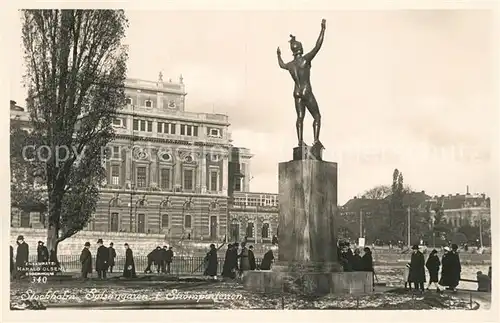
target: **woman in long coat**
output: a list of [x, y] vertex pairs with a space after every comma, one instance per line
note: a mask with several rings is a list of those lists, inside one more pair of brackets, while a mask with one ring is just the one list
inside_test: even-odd
[[207, 276], [216, 278], [217, 274], [218, 265], [217, 256], [217, 249], [216, 249], [214, 244], [210, 244], [210, 250], [205, 257], [206, 269], [205, 267], [204, 275]]
[[242, 248], [242, 249], [239, 255], [238, 254], [238, 258], [240, 258], [240, 264], [239, 268], [241, 274], [242, 273], [251, 269], [250, 264], [249, 257], [249, 253], [247, 248], [246, 247], [246, 243], [244, 242], [241, 244]]
[[418, 244], [412, 247], [413, 252], [411, 258], [409, 280], [410, 283], [414, 283], [416, 289], [420, 289], [420, 291], [424, 291], [424, 284], [426, 280], [425, 275], [425, 259], [423, 254], [419, 250]]
[[272, 262], [274, 259], [273, 251], [272, 250], [268, 250], [264, 255], [259, 268], [262, 270], [270, 270]]
[[137, 277], [136, 273], [135, 264], [132, 251], [127, 243], [124, 244], [126, 251], [125, 256], [126, 256], [124, 268], [123, 273], [123, 277], [128, 278], [135, 278]]
[[450, 250], [448, 246], [444, 248], [444, 253], [441, 259], [442, 268], [441, 273], [441, 277], [439, 281], [439, 285], [446, 287], [450, 286], [451, 284], [450, 279], [451, 281], [451, 267], [449, 254]]
[[234, 258], [233, 245], [229, 243], [225, 256], [225, 258], [223, 266], [222, 276], [227, 278], [231, 278], [234, 279], [235, 277], [234, 270], [234, 262], [237, 260], [232, 258]]
[[441, 264], [438, 256], [437, 255], [437, 250], [433, 249], [431, 252], [426, 263], [426, 267], [429, 273], [429, 284], [427, 288], [428, 289], [430, 288], [433, 283], [434, 283], [438, 292], [440, 291], [438, 284], [439, 279], [438, 277], [440, 265]]

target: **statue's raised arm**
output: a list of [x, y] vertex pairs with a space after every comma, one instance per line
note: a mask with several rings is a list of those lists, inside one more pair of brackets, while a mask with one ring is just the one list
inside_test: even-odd
[[326, 28], [326, 20], [324, 19], [322, 19], [321, 25], [321, 29], [320, 34], [317, 40], [315, 47], [308, 53], [304, 55], [304, 58], [309, 61], [311, 61], [316, 55], [319, 51], [322, 45], [324, 39], [324, 35]]

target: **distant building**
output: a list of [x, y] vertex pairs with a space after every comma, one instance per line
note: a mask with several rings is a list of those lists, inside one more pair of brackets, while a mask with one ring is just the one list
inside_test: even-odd
[[475, 226], [479, 226], [479, 221], [490, 222], [491, 211], [490, 198], [483, 194], [469, 194], [471, 193], [461, 194], [458, 193], [454, 195], [451, 194], [447, 195], [436, 196], [426, 201], [429, 203], [431, 211], [432, 210], [439, 206], [444, 212], [442, 221], [444, 221], [455, 228], [466, 225]]

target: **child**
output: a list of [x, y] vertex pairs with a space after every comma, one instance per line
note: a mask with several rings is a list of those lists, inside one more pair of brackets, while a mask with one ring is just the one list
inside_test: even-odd
[[410, 291], [411, 289], [411, 282], [409, 282], [410, 266], [410, 265], [411, 264], [407, 263], [404, 269], [403, 278], [403, 279], [405, 283], [405, 290], [409, 289]]

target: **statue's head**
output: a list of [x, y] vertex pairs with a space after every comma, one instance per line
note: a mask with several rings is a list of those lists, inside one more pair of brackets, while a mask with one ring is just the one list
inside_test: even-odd
[[295, 36], [291, 35], [290, 36], [290, 48], [294, 56], [303, 54], [303, 48], [301, 43], [295, 39]]

